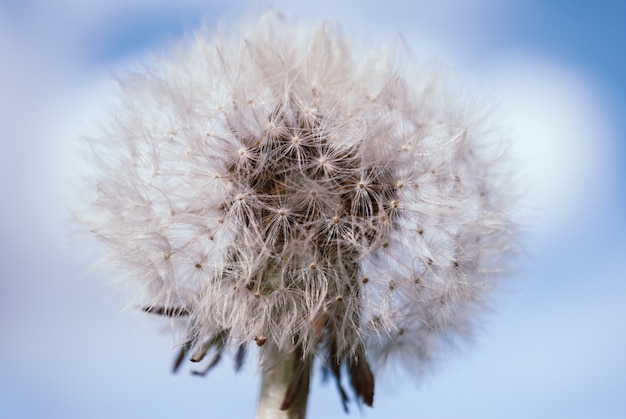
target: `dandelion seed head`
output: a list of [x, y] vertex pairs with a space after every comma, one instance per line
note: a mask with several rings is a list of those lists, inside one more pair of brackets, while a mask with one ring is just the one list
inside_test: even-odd
[[92, 140], [96, 198], [90, 205], [89, 230], [108, 245], [110, 261], [144, 288], [145, 307], [164, 307], [186, 316], [178, 322], [186, 350], [195, 351], [219, 343], [219, 351], [241, 348], [254, 341], [262, 350], [273, 347], [348, 363], [367, 358], [378, 369], [397, 361], [423, 367], [452, 335], [466, 335], [490, 288], [508, 265], [515, 231], [511, 218], [511, 188], [507, 183], [505, 154], [484, 118], [483, 111], [437, 66], [400, 67], [389, 44], [365, 55], [351, 49], [349, 41], [325, 24], [310, 31], [271, 14], [242, 29], [238, 36], [201, 37], [154, 65], [155, 70], [129, 78], [124, 85], [118, 112], [103, 136]]

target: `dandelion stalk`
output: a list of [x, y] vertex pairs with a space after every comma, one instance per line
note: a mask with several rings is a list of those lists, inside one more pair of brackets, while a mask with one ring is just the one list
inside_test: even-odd
[[96, 173], [93, 198], [81, 221], [108, 246], [111, 263], [142, 289], [144, 311], [168, 317], [182, 338], [175, 369], [186, 359], [206, 365], [195, 373], [203, 376], [228, 353], [234, 353], [236, 370], [243, 365], [248, 345], [258, 344], [262, 377], [258, 417], [305, 418], [311, 366], [318, 361], [326, 375], [334, 378], [345, 411], [351, 397], [342, 385], [342, 375], [346, 375], [356, 402], [373, 406], [376, 373], [397, 363], [417, 374], [458, 337], [468, 336], [476, 313], [509, 261], [515, 229], [511, 219], [512, 194], [502, 142], [487, 126], [484, 113], [438, 66], [400, 66], [393, 46], [385, 45], [367, 54], [356, 53], [347, 40], [326, 24], [312, 30], [289, 24], [272, 12], [243, 27], [237, 37], [221, 32], [209, 37], [202, 35], [122, 82], [119, 109], [102, 135], [89, 141]]
[[306, 412], [313, 359], [309, 356], [303, 360], [300, 354], [294, 352], [286, 356], [282, 355], [276, 355], [272, 358], [278, 360], [262, 369], [261, 387], [256, 419], [305, 419]]

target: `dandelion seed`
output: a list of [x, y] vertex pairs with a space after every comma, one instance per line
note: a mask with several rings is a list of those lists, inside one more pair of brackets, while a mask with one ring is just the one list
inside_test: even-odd
[[192, 361], [209, 363], [196, 374], [205, 375], [227, 352], [234, 354], [236, 370], [244, 363], [246, 349], [253, 341], [259, 348], [263, 377], [258, 417], [279, 417], [279, 410], [304, 418], [311, 366], [315, 358], [336, 379], [342, 405], [347, 408], [348, 397], [340, 376], [347, 373], [358, 402], [373, 405], [375, 376], [394, 363], [405, 363], [407, 371], [422, 371], [445, 344], [470, 327], [486, 296], [510, 258], [515, 229], [511, 219], [512, 198], [505, 157], [497, 137], [491, 135], [478, 107], [441, 69], [426, 65], [402, 68], [385, 45], [367, 55], [351, 49], [348, 41], [325, 24], [311, 31], [291, 25], [272, 13], [244, 27], [238, 37], [201, 38], [153, 66], [154, 70], [131, 78], [123, 86], [123, 97], [109, 131], [92, 141], [96, 197], [90, 204], [86, 227], [108, 246], [110, 259], [128, 278], [144, 287], [144, 311], [173, 318], [182, 339], [175, 369], [190, 355]]

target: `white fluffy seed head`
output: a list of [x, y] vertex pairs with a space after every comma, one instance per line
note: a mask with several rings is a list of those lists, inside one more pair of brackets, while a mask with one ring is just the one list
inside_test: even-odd
[[352, 51], [349, 42], [325, 24], [311, 31], [287, 24], [271, 13], [233, 37], [222, 34], [199, 38], [154, 65], [155, 70], [128, 78], [109, 131], [92, 141], [97, 197], [90, 205], [88, 227], [109, 247], [112, 262], [147, 290], [147, 307], [183, 308], [187, 321], [181, 323], [188, 345], [199, 346], [219, 334], [233, 347], [266, 340], [287, 353], [296, 343], [308, 355], [329, 344], [341, 358], [353, 356], [356, 346], [365, 344], [372, 363], [381, 366], [394, 358], [422, 363], [453, 333], [465, 334], [477, 308], [506, 264], [512, 241], [510, 192], [497, 137], [485, 127], [484, 114], [437, 66], [398, 67], [392, 47], [382, 46], [366, 56]]

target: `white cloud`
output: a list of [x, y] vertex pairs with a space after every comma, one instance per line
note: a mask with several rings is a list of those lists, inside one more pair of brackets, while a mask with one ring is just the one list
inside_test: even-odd
[[496, 90], [506, 114], [503, 120], [504, 125], [511, 128], [514, 139], [514, 147], [523, 172], [522, 180], [529, 193], [529, 206], [537, 211], [539, 222], [538, 228], [551, 235], [572, 227], [572, 223], [593, 210], [597, 210], [606, 201], [606, 192], [615, 186], [612, 151], [616, 140], [616, 134], [607, 112], [608, 102], [592, 81], [568, 66], [545, 57], [522, 54], [510, 54], [486, 65], [477, 70], [486, 85], [491, 86]]

